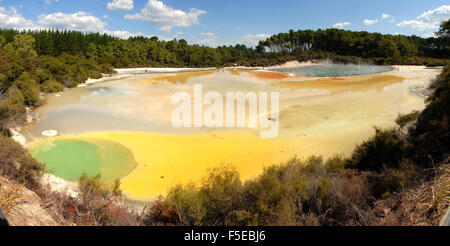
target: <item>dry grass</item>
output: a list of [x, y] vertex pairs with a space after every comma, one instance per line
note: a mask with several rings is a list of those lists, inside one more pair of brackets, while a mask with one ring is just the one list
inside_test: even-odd
[[432, 202], [428, 206], [428, 210], [435, 213], [437, 217], [435, 223], [439, 223], [449, 207], [450, 207], [450, 165], [447, 165], [447, 168], [440, 170], [442, 174], [432, 187]]
[[23, 197], [21, 191], [20, 193], [20, 189], [16, 189], [9, 191], [4, 190], [0, 189], [0, 206], [3, 212], [7, 214], [8, 213], [16, 206], [22, 197]]
[[390, 198], [377, 202], [376, 207], [377, 215], [382, 219], [376, 224], [385, 225], [400, 225], [423, 226], [434, 226], [438, 225], [442, 217], [446, 212], [450, 205], [450, 158], [438, 168], [430, 170], [430, 174], [433, 178], [417, 187], [397, 194]]

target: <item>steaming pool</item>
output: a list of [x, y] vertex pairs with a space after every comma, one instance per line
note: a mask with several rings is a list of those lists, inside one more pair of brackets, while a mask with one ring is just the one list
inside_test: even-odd
[[[242, 179], [246, 180], [260, 174], [265, 167], [285, 162], [294, 157], [305, 158], [314, 154], [329, 157], [335, 154], [350, 154], [354, 146], [373, 135], [373, 126], [391, 127], [399, 113], [406, 113], [424, 108], [424, 99], [410, 90], [418, 85], [427, 85], [439, 71], [419, 69], [414, 72], [404, 72], [383, 67], [368, 75], [347, 76], [353, 68], [344, 68], [346, 77], [337, 77], [339, 66], [333, 67], [276, 69], [278, 71], [227, 69], [199, 72], [156, 74], [143, 74], [77, 88], [47, 96], [47, 104], [35, 110], [40, 114], [40, 121], [28, 126], [23, 130], [27, 138], [32, 140], [28, 147], [29, 152], [40, 161], [47, 164], [47, 171], [67, 180], [77, 180], [84, 172], [90, 176], [100, 174], [103, 182], [110, 183], [117, 179], [121, 179], [121, 188], [130, 199], [146, 201], [167, 193], [168, 189], [179, 183], [199, 182], [208, 169], [223, 164], [230, 164], [237, 167]], [[279, 130], [278, 137], [270, 139], [260, 138], [260, 127], [249, 127], [248, 120], [245, 128], [174, 128], [171, 123], [171, 114], [179, 105], [171, 104], [172, 95], [177, 92], [185, 92], [193, 97], [195, 84], [201, 84], [204, 92], [213, 91], [223, 95], [227, 92], [279, 92]], [[304, 71], [326, 71], [327, 77], [320, 77], [325, 73], [308, 74]], [[50, 132], [58, 135], [43, 136], [43, 132]], [[208, 105], [204, 105], [203, 111], [208, 110]]]
[[283, 68], [273, 69], [273, 71], [293, 73], [306, 76], [325, 77], [334, 77], [355, 76], [364, 75], [377, 74], [389, 71], [393, 69], [387, 66], [367, 65], [346, 65], [328, 64], [326, 65], [315, 65], [299, 67], [287, 68]]

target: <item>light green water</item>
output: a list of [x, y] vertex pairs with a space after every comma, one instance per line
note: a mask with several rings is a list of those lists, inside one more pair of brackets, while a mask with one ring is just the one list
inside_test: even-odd
[[50, 140], [41, 141], [31, 146], [31, 154], [39, 161], [46, 164], [46, 171], [51, 173], [61, 178], [72, 181], [78, 180], [84, 173], [91, 177], [101, 174], [101, 181], [105, 183], [110, 183], [117, 179], [127, 176], [137, 165], [131, 152], [123, 146], [114, 142], [96, 139], [84, 139], [80, 140], [66, 139], [48, 139]]
[[337, 77], [354, 76], [363, 75], [376, 74], [392, 70], [392, 68], [387, 66], [365, 65], [348, 65], [331, 64], [327, 65], [319, 65], [299, 67], [286, 68], [282, 68], [274, 69], [274, 71], [283, 72], [288, 72], [306, 76], [325, 77]]

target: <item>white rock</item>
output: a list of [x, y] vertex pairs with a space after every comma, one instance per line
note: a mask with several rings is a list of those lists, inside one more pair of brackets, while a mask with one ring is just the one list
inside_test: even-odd
[[41, 133], [43, 136], [52, 137], [56, 136], [58, 135], [58, 131], [54, 130], [46, 130]]

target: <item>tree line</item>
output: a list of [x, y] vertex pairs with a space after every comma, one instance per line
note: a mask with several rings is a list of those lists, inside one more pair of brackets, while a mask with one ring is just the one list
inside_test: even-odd
[[343, 56], [360, 58], [374, 61], [379, 64], [415, 64], [420, 65], [427, 59], [448, 59], [450, 56], [450, 51], [448, 48], [448, 37], [441, 36], [437, 37], [423, 38], [416, 36], [395, 35], [376, 33], [371, 33], [363, 31], [359, 32], [336, 29], [330, 29], [324, 30], [320, 29], [315, 31], [311, 30], [290, 30], [289, 33], [279, 33], [268, 38], [264, 41], [260, 41], [256, 48], [258, 52], [265, 52], [296, 56], [303, 59], [316, 56]]
[[190, 44], [184, 39], [165, 41], [155, 37], [147, 37], [139, 36], [122, 39], [105, 34], [93, 33], [84, 33], [76, 31], [45, 30], [33, 31], [19, 31], [11, 29], [1, 29], [0, 34], [6, 44], [14, 42], [14, 36], [26, 34], [35, 39], [33, 46], [39, 56], [48, 56], [57, 57], [66, 54], [86, 59], [93, 60], [99, 64], [117, 67], [153, 66], [198, 67], [214, 67], [238, 65], [257, 66], [266, 66], [284, 62], [292, 59], [303, 60], [331, 58], [339, 62], [349, 63], [354, 62], [366, 62], [383, 64], [443, 65], [450, 56], [450, 51], [448, 47], [448, 39], [442, 36], [427, 38], [412, 36], [350, 31], [337, 29], [317, 30], [291, 30], [287, 33], [280, 33], [261, 41], [256, 48], [238, 44], [233, 46], [221, 46], [214, 48]]
[[15, 35], [24, 34], [29, 35], [35, 39], [34, 48], [39, 56], [43, 55], [56, 57], [67, 54], [97, 61], [100, 64], [107, 64], [116, 67], [145, 66], [174, 66], [181, 67], [188, 66], [197, 67], [220, 66], [227, 64], [241, 63], [256, 58], [258, 55], [255, 49], [244, 45], [224, 46], [213, 48], [197, 45], [191, 45], [184, 39], [176, 39], [168, 41], [161, 40], [157, 37], [131, 37], [125, 40], [105, 34], [93, 33], [86, 34], [78, 31], [41, 30], [37, 31], [20, 31], [8, 29], [9, 30], [0, 30], [0, 36], [3, 36], [6, 43], [14, 42]]

